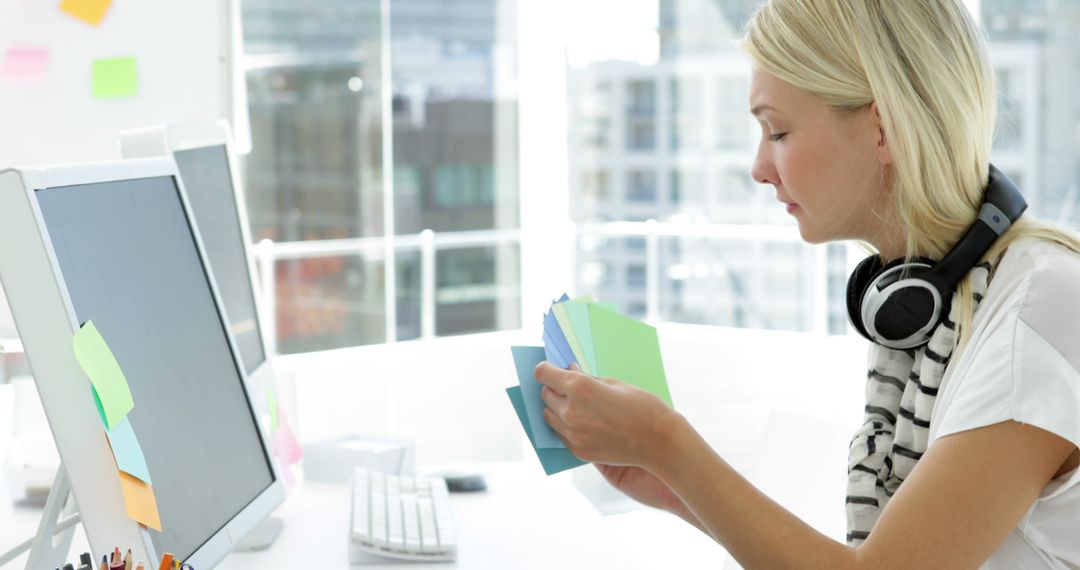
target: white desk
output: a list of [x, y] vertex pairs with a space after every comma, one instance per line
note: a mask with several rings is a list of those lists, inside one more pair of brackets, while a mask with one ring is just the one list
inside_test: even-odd
[[[482, 493], [450, 494], [460, 545], [456, 563], [419, 564], [414, 566], [435, 569], [554, 569], [639, 569], [645, 567], [632, 558], [623, 544], [604, 524], [603, 518], [571, 482], [568, 473], [545, 478], [537, 462], [495, 464], [487, 471], [489, 490]], [[291, 570], [298, 567], [326, 570], [349, 568], [347, 549], [350, 510], [349, 491], [347, 486], [305, 482], [294, 489], [275, 515], [285, 520], [284, 530], [270, 549], [260, 552], [231, 554], [217, 567], [226, 570]], [[27, 509], [6, 510], [2, 515], [0, 550], [31, 536], [35, 531], [40, 511]], [[86, 541], [80, 530], [76, 532], [71, 559], [86, 549]], [[383, 565], [363, 565], [354, 568], [403, 568], [401, 562]], [[21, 568], [25, 563], [25, 555], [8, 567]]]

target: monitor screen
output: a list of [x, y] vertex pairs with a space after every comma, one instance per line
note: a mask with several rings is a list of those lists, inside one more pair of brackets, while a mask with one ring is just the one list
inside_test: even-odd
[[244, 374], [233, 354], [173, 176], [53, 188], [37, 192], [40, 210], [55, 251], [56, 259], [79, 324], [92, 319], [109, 345], [126, 376], [136, 406], [128, 416], [144, 452], [158, 504], [163, 532], [149, 531], [156, 550], [187, 558], [273, 483], [274, 476], [244, 386]]
[[176, 151], [174, 155], [214, 276], [230, 322], [230, 329], [238, 346], [246, 370], [250, 376], [266, 359], [256, 311], [256, 303], [246, 251], [246, 244], [241, 229], [226, 147], [221, 145]]

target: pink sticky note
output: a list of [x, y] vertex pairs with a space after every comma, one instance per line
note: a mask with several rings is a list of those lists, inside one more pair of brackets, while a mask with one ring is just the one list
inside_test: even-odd
[[274, 447], [275, 453], [284, 465], [292, 465], [300, 461], [302, 457], [302, 451], [291, 429], [284, 411], [279, 409], [279, 428], [274, 435]]
[[43, 48], [27, 47], [9, 47], [5, 52], [2, 63], [0, 63], [0, 80], [21, 85], [33, 85], [41, 83], [46, 78], [50, 56], [49, 50]]

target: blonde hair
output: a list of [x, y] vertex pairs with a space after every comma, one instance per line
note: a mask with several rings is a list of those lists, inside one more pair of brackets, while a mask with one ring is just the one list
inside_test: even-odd
[[[741, 43], [757, 67], [819, 98], [838, 112], [853, 112], [876, 101], [893, 160], [895, 221], [907, 233], [906, 257], [925, 256], [940, 260], [976, 219], [985, 188], [997, 114], [997, 86], [984, 35], [960, 0], [770, 0], [752, 16]], [[1048, 240], [1080, 253], [1080, 241], [1071, 233], [1025, 214], [984, 254], [983, 261], [997, 258], [1014, 240], [1025, 236]], [[958, 286], [958, 351], [963, 348], [972, 321], [973, 295], [969, 277]]]

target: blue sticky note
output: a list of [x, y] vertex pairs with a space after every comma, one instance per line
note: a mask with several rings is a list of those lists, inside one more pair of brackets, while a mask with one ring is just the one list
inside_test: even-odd
[[554, 350], [558, 352], [562, 357], [562, 362], [561, 368], [568, 369], [571, 363], [577, 363], [577, 361], [563, 331], [558, 322], [553, 312], [549, 311], [544, 318], [544, 331], [551, 339]]
[[537, 448], [533, 433], [530, 428], [522, 392], [519, 386], [506, 387], [507, 394], [511, 401], [520, 422], [527, 435], [546, 474], [550, 475], [587, 464], [566, 449], [547, 449]]
[[540, 394], [543, 387], [534, 377], [534, 368], [546, 358], [543, 347], [535, 347], [513, 346], [511, 348], [520, 385], [529, 425], [537, 448], [564, 448], [565, 446], [552, 429], [543, 418], [545, 406]]
[[141, 446], [136, 436], [128, 417], [126, 417], [110, 430], [105, 430], [117, 465], [120, 470], [152, 486], [150, 475]]

